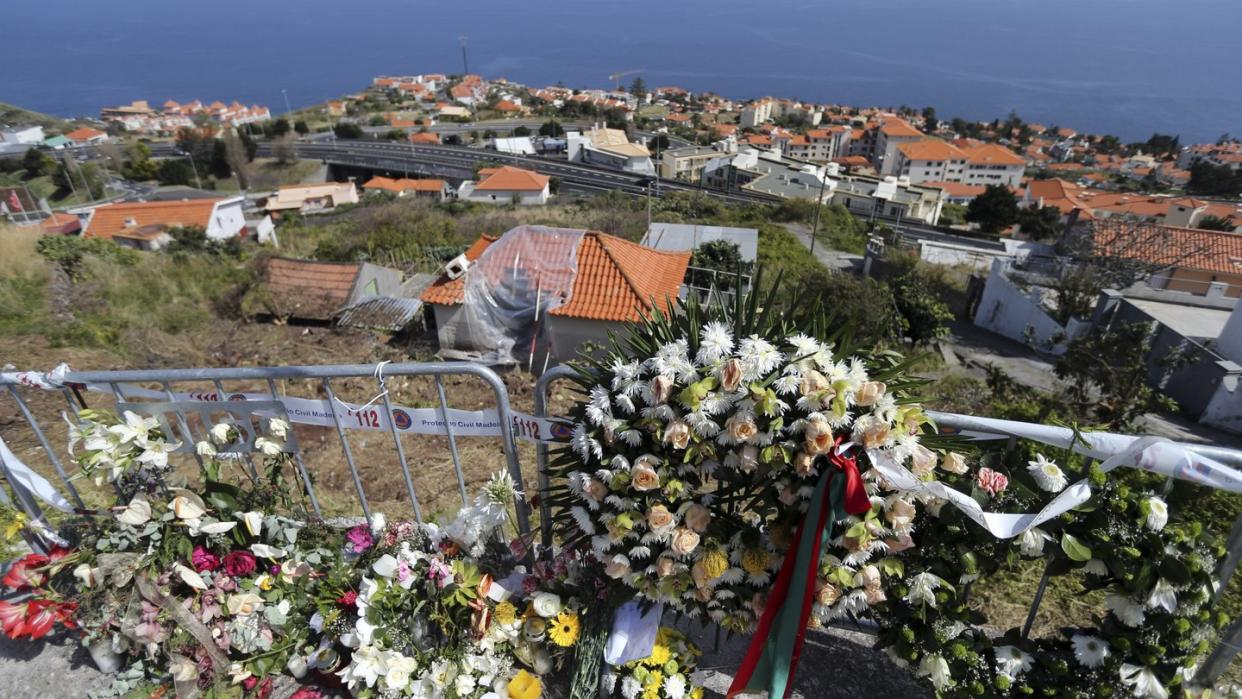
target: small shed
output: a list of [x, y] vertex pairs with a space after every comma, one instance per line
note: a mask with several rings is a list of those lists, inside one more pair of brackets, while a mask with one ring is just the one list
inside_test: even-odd
[[266, 261], [265, 280], [261, 295], [262, 307], [272, 315], [301, 320], [330, 321], [343, 309], [365, 298], [399, 296], [402, 282], [402, 271], [368, 263], [340, 263], [273, 257]]

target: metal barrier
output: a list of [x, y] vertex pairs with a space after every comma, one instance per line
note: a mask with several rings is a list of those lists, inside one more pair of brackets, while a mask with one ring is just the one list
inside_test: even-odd
[[[1242, 649], [1242, 615], [1223, 632], [1195, 677], [1195, 684], [1208, 687], [1212, 686]], [[1242, 515], [1233, 524], [1227, 543], [1227, 554], [1219, 569], [1220, 583], [1216, 593], [1217, 599], [1222, 594], [1242, 558]], [[996, 433], [996, 427], [973, 416], [927, 411], [929, 415], [941, 429], [969, 432]], [[569, 367], [559, 366], [548, 370], [537, 380], [534, 397], [535, 417], [548, 417], [548, 390], [555, 381], [570, 379], [576, 375]], [[1208, 457], [1234, 468], [1242, 468], [1242, 451], [1214, 445], [1178, 443], [1181, 447]], [[1028, 636], [1034, 623], [1050, 577], [1046, 566], [1022, 626], [1022, 637]], [[541, 538], [545, 547], [553, 544], [552, 537], [550, 508], [545, 497], [540, 499]], [[549, 485], [547, 471], [548, 446], [540, 442], [536, 452], [541, 493]], [[879, 628], [868, 619], [849, 619], [836, 622], [832, 625], [873, 633]], [[1074, 432], [1066, 428], [1059, 428], [1058, 432], [1069, 442]], [[1165, 485], [1166, 493], [1172, 486], [1171, 478]], [[1008, 435], [1011, 443], [1017, 438], [1012, 435]]]
[[[87, 406], [90, 392], [108, 392], [120, 408], [172, 417], [162, 422], [183, 440], [183, 451], [198, 460], [192, 446], [212, 426], [201, 418], [213, 402], [219, 412], [237, 413], [239, 407], [257, 415], [271, 416], [288, 399], [277, 382], [308, 381], [327, 399], [321, 425], [334, 427], [362, 514], [370, 518], [371, 509], [345, 419], [356, 420], [372, 430], [389, 432], [415, 519], [423, 521], [424, 514], [412, 476], [397, 417], [385, 382], [400, 377], [433, 377], [442, 432], [432, 435], [446, 437], [463, 506], [468, 500], [466, 480], [444, 383], [445, 376], [473, 377], [487, 384], [495, 398], [495, 407], [506, 470], [521, 490], [525, 489], [512, 428], [513, 421], [508, 392], [500, 376], [485, 366], [463, 363], [380, 364], [243, 368], [70, 372], [61, 377], [60, 391], [71, 414], [76, 415]], [[64, 451], [53, 446], [23, 392], [45, 390], [28, 386], [11, 377], [0, 376], [0, 388], [14, 401], [74, 506], [86, 507], [59, 455]], [[360, 409], [338, 400], [333, 381], [372, 377], [378, 394]], [[3, 471], [22, 509], [34, 519], [43, 515], [36, 498], [11, 477], [6, 464]], [[293, 450], [293, 460], [315, 514], [322, 515], [320, 500], [299, 449]], [[520, 497], [515, 504], [518, 530], [523, 536], [530, 533], [530, 510]], [[260, 394], [229, 391], [224, 382], [243, 382], [250, 386], [264, 386]], [[193, 391], [178, 393], [176, 389], [199, 383]], [[158, 385], [158, 391], [144, 387]], [[204, 392], [202, 384], [212, 387]]]

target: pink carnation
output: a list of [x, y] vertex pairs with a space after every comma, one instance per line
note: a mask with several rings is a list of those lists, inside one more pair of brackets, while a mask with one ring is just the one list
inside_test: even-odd
[[990, 495], [995, 496], [1007, 489], [1008, 483], [1008, 478], [1003, 474], [986, 467], [980, 469], [977, 475], [976, 481], [978, 486], [989, 493]]
[[346, 547], [347, 551], [357, 554], [361, 554], [371, 547], [374, 543], [374, 539], [367, 526], [361, 525], [349, 530], [346, 535], [347, 542]]

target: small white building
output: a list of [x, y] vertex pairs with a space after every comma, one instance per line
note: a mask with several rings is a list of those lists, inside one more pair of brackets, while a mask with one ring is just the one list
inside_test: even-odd
[[469, 201], [494, 204], [545, 205], [550, 197], [550, 177], [536, 172], [509, 166], [496, 168], [484, 168], [479, 171], [480, 180], [463, 182], [458, 191], [458, 198]]
[[34, 125], [15, 127], [0, 130], [0, 143], [6, 144], [27, 145], [40, 145], [45, 139], [44, 131], [42, 126]]
[[124, 202], [107, 204], [77, 213], [83, 219], [83, 237], [112, 239], [119, 244], [146, 250], [156, 250], [164, 247], [171, 238], [168, 231], [175, 228], [196, 227], [203, 229], [209, 241], [222, 241], [245, 235], [247, 227], [243, 211], [244, 197], [239, 196], [225, 199], [208, 199], [144, 202]]
[[655, 169], [650, 152], [645, 145], [635, 142], [630, 142], [624, 131], [596, 126], [586, 132], [567, 132], [568, 161], [595, 164], [611, 168], [640, 174], [655, 175]]
[[359, 198], [357, 190], [352, 182], [326, 182], [317, 184], [289, 185], [280, 187], [268, 197], [265, 208], [268, 213], [282, 214], [290, 212], [308, 214], [330, 211], [342, 205], [359, 203]]

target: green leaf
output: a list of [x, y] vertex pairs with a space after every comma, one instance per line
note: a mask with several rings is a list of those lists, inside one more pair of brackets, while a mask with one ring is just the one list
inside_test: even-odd
[[1075, 537], [1068, 533], [1062, 533], [1061, 548], [1070, 559], [1077, 562], [1085, 562], [1091, 559], [1092, 555], [1091, 549], [1082, 543]]

